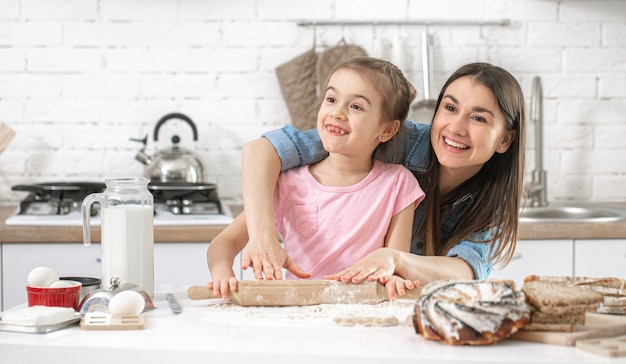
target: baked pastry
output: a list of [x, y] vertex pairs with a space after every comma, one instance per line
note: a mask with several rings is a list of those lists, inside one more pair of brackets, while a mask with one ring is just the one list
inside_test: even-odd
[[510, 336], [529, 323], [531, 310], [522, 292], [516, 291], [514, 282], [509, 280], [469, 280], [465, 281], [453, 280], [443, 280], [429, 283], [422, 290], [422, 295], [415, 304], [414, 326], [417, 332], [427, 339], [440, 341], [452, 345], [483, 345], [492, 344]]

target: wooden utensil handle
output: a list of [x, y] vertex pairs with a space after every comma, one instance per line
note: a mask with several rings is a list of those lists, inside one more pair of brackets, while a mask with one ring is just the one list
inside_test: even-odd
[[222, 298], [219, 296], [215, 296], [213, 295], [213, 291], [209, 289], [205, 286], [192, 286], [188, 289], [187, 293], [188, 297], [193, 300], [211, 299], [216, 298]]

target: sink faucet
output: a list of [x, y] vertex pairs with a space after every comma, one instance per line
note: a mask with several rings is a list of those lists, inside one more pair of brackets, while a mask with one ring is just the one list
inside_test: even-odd
[[542, 93], [542, 86], [540, 77], [536, 76], [533, 80], [532, 87], [530, 105], [530, 120], [534, 123], [535, 141], [535, 168], [532, 172], [532, 180], [529, 187], [529, 194], [530, 206], [537, 207], [547, 206], [547, 199], [546, 172], [543, 168], [543, 116]]

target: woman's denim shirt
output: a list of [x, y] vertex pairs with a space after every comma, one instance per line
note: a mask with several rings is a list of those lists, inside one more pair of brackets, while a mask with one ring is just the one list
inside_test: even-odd
[[[263, 134], [274, 146], [281, 160], [281, 167], [283, 171], [294, 167], [312, 164], [325, 158], [328, 154], [323, 148], [316, 129], [301, 131], [291, 125]], [[394, 161], [387, 158], [380, 158], [388, 162], [401, 163], [415, 174], [423, 172], [427, 169], [429, 162], [430, 138], [429, 134], [430, 125], [406, 121], [407, 132], [402, 132], [397, 135], [398, 141], [399, 154], [407, 158], [401, 161]], [[483, 231], [474, 233], [451, 249], [446, 255], [459, 257], [466, 261], [473, 269], [475, 279], [486, 279], [493, 270], [489, 260], [489, 243], [479, 243], [473, 241], [488, 241], [490, 237], [490, 231]], [[442, 217], [440, 236], [442, 242], [448, 239], [454, 226], [474, 196], [470, 193], [456, 201], [447, 215]], [[411, 253], [423, 255], [424, 239], [417, 232], [424, 218], [425, 210], [425, 203], [420, 203], [415, 212], [411, 248]]]

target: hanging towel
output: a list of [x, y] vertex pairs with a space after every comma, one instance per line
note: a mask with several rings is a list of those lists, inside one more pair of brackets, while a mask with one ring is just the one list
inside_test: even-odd
[[[287, 106], [290, 116], [292, 124], [300, 130], [306, 130], [317, 127], [315, 117], [308, 117], [307, 112], [315, 102], [317, 96], [316, 91], [316, 85], [317, 79], [316, 72], [317, 54], [313, 48], [308, 51], [281, 65], [276, 68], [276, 73], [282, 94]], [[307, 119], [313, 119], [312, 121]]]
[[325, 50], [318, 58], [316, 67], [317, 81], [319, 93], [323, 93], [325, 90], [327, 79], [336, 66], [348, 59], [361, 56], [367, 56], [366, 50], [359, 46], [346, 44], [344, 40], [341, 40], [338, 45]]
[[15, 131], [5, 124], [0, 122], [0, 153], [2, 153], [16, 134]]

